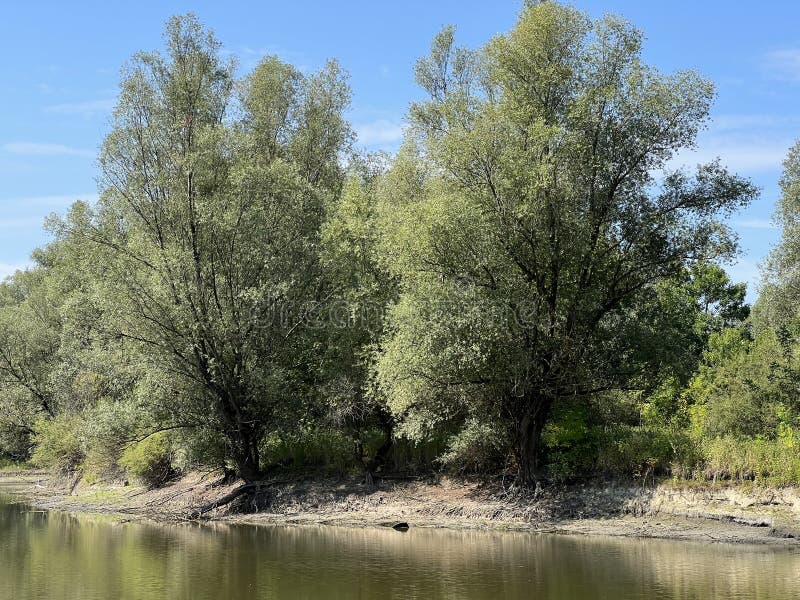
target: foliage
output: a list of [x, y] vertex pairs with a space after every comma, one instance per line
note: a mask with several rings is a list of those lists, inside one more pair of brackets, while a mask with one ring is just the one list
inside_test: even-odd
[[149, 436], [143, 440], [131, 445], [124, 450], [119, 460], [120, 466], [124, 468], [133, 476], [150, 487], [159, 487], [174, 475], [173, 460], [173, 451], [171, 442], [167, 432], [160, 432]]
[[237, 82], [233, 64], [220, 59], [220, 43], [191, 16], [171, 18], [165, 33], [167, 52], [137, 54], [125, 72], [111, 130], [100, 153], [101, 197], [94, 209], [79, 203], [56, 228], [61, 241], [88, 246], [93, 252], [93, 262], [81, 265], [98, 280], [109, 333], [134, 345], [141, 376], [158, 381], [158, 413], [169, 425], [219, 431], [226, 439], [228, 453], [240, 475], [251, 481], [261, 477], [260, 439], [299, 397], [311, 374], [314, 331], [311, 319], [331, 297], [322, 284], [318, 246], [325, 204], [340, 191], [343, 174], [338, 160], [349, 142], [349, 128], [342, 115], [350, 99], [345, 74], [334, 61], [308, 77], [274, 57], [265, 57], [250, 75]]
[[[729, 173], [717, 162], [700, 166], [694, 175], [669, 170], [669, 159], [691, 144], [708, 118], [713, 86], [691, 71], [665, 76], [641, 62], [641, 33], [621, 19], [611, 16], [593, 22], [580, 11], [551, 2], [525, 4], [515, 27], [477, 51], [456, 47], [452, 27], [435, 37], [430, 56], [417, 62], [416, 76], [430, 99], [412, 105], [410, 138], [387, 177], [384, 204], [401, 202], [387, 232], [386, 263], [401, 282], [401, 295], [391, 311], [389, 328], [378, 363], [378, 378], [396, 416], [414, 413], [422, 427], [437, 427], [442, 421], [501, 418], [524, 481], [535, 480], [542, 455], [541, 435], [559, 402], [615, 389], [646, 389], [658, 380], [687, 333], [664, 325], [665, 286], [734, 253], [735, 239], [721, 219], [756, 196], [754, 185]], [[708, 305], [728, 299], [713, 297], [710, 284]]]
[[396, 155], [357, 153], [345, 114], [351, 101], [347, 75], [334, 60], [312, 74], [269, 55], [241, 78], [214, 35], [191, 15], [173, 17], [166, 26], [164, 52], [138, 53], [123, 70], [119, 99], [99, 160], [100, 199], [95, 205], [77, 201], [66, 216], [48, 219], [53, 240], [32, 255], [32, 266], [0, 283], [0, 461], [28, 460], [63, 473], [79, 470], [91, 481], [127, 473], [155, 487], [178, 470], [219, 469], [253, 483], [277, 468], [363, 474], [367, 484], [381, 470], [491, 475], [517, 471], [523, 484], [601, 476], [648, 478], [655, 475], [787, 484], [800, 482], [796, 453], [800, 428], [800, 282], [800, 143], [787, 155], [776, 217], [784, 236], [765, 265], [762, 292], [750, 315], [744, 285], [731, 281], [722, 266], [736, 255], [736, 238], [724, 219], [756, 197], [757, 189], [716, 161], [689, 172], [671, 170], [672, 157], [692, 145], [710, 117], [713, 85], [691, 70], [664, 75], [642, 61], [643, 34], [619, 16], [597, 19], [557, 2], [525, 2], [514, 28], [476, 49], [458, 47], [452, 26], [442, 30], [414, 73], [427, 98], [410, 105], [406, 138]]
[[728, 436], [716, 438], [708, 442], [705, 449], [706, 461], [701, 473], [702, 477], [707, 480], [752, 481], [763, 484], [779, 486], [797, 484], [800, 480], [800, 459], [798, 452], [800, 441], [799, 432], [793, 429], [786, 431], [776, 439], [766, 439], [762, 437], [746, 438]]
[[794, 336], [781, 337], [772, 329], [760, 331], [753, 340], [742, 330], [730, 329], [711, 337], [702, 367], [686, 392], [692, 402], [692, 421], [696, 432], [704, 437], [711, 438], [729, 435], [751, 437], [760, 435], [775, 439], [782, 424], [794, 424], [800, 414], [800, 406], [796, 392], [800, 376], [800, 364], [797, 356], [798, 346]]
[[487, 474], [502, 471], [505, 465], [508, 444], [504, 437], [504, 432], [491, 423], [482, 423], [472, 419], [465, 424], [463, 428], [451, 437], [446, 450], [439, 459], [441, 463], [450, 470], [458, 473], [477, 474]]
[[356, 466], [352, 440], [338, 430], [315, 429], [306, 431], [299, 431], [289, 435], [273, 435], [266, 438], [263, 443], [263, 454], [270, 464], [277, 465], [290, 469], [298, 469], [319, 468], [330, 473], [341, 474], [347, 473]]
[[67, 474], [78, 469], [85, 459], [85, 449], [80, 439], [80, 419], [75, 416], [61, 416], [51, 419], [40, 419], [35, 423], [33, 440], [35, 447], [31, 460], [36, 465], [49, 468], [61, 474]]
[[681, 429], [641, 426], [643, 427], [620, 427], [610, 431], [600, 445], [601, 449], [598, 460], [598, 467], [601, 472], [618, 476], [631, 475], [638, 477], [644, 477], [662, 474], [670, 474], [677, 477], [691, 477], [698, 465], [702, 463], [704, 456], [695, 438]]
[[782, 238], [777, 247], [772, 250], [762, 272], [763, 281], [759, 299], [754, 309], [754, 325], [757, 330], [769, 327], [777, 330], [789, 324], [797, 322], [800, 317], [800, 307], [798, 291], [799, 283], [797, 265], [800, 260], [800, 180], [800, 141], [789, 150], [783, 164], [784, 171], [780, 181], [781, 196], [776, 207], [775, 220], [782, 230]]

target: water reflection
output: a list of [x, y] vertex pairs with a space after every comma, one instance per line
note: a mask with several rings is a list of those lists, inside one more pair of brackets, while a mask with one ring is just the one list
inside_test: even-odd
[[88, 517], [35, 511], [24, 505], [4, 503], [0, 497], [0, 599], [133, 599], [348, 598], [412, 599], [515, 598], [791, 598], [800, 590], [800, 553], [784, 549], [645, 540], [608, 539], [414, 529], [405, 534], [389, 530], [332, 528], [115, 524]]

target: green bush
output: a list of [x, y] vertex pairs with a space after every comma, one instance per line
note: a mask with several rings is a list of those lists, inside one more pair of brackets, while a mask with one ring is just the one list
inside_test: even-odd
[[120, 471], [119, 461], [125, 448], [125, 441], [135, 437], [137, 421], [141, 416], [131, 401], [114, 401], [102, 400], [93, 409], [86, 411], [81, 437], [86, 456], [83, 464], [84, 480], [113, 480], [125, 476]]
[[158, 487], [174, 476], [173, 457], [173, 449], [167, 432], [161, 432], [150, 436], [124, 450], [119, 461], [120, 466], [124, 468], [134, 477], [149, 487]]
[[[266, 465], [277, 466], [288, 469], [316, 469], [329, 473], [339, 475], [355, 471], [360, 472], [364, 467], [356, 460], [355, 443], [351, 436], [337, 429], [320, 428], [292, 432], [274, 433], [265, 437], [260, 446], [262, 459]], [[412, 440], [401, 436], [395, 438], [387, 459], [386, 469], [392, 471], [414, 472], [431, 470], [447, 446], [444, 436], [428, 440]], [[361, 437], [367, 455], [373, 455], [383, 442], [383, 433], [377, 430], [364, 432]]]
[[450, 438], [446, 451], [439, 457], [438, 461], [450, 470], [460, 473], [486, 473], [498, 470], [503, 464], [508, 445], [501, 432], [490, 424], [473, 419], [468, 421], [462, 430]]
[[356, 467], [354, 448], [354, 442], [347, 436], [339, 431], [328, 429], [311, 429], [292, 433], [274, 434], [266, 436], [261, 445], [261, 451], [264, 462], [269, 465], [276, 465], [286, 468], [319, 468], [323, 470], [341, 474]]
[[218, 431], [200, 428], [174, 429], [172, 437], [172, 443], [174, 451], [174, 466], [181, 471], [189, 471], [194, 469], [219, 468], [226, 465], [226, 440]]
[[412, 438], [402, 435], [396, 436], [387, 461], [388, 470], [400, 471], [406, 473], [428, 473], [441, 465], [440, 457], [446, 454], [454, 433], [445, 431], [436, 431], [424, 437]]
[[687, 432], [674, 428], [637, 426], [616, 426], [605, 431], [599, 444], [597, 467], [601, 473], [616, 475], [632, 475], [636, 477], [645, 477], [657, 474], [670, 474], [681, 477], [691, 476], [703, 457], [696, 441]]
[[33, 440], [35, 446], [32, 456], [32, 462], [38, 466], [54, 470], [61, 474], [67, 474], [79, 468], [86, 456], [84, 447], [81, 441], [81, 419], [76, 416], [61, 415], [51, 419], [40, 419], [35, 422]]
[[580, 404], [570, 405], [565, 404], [557, 407], [550, 422], [545, 428], [542, 434], [542, 444], [545, 455], [547, 473], [552, 479], [562, 482], [595, 473], [596, 468], [598, 437], [599, 428], [588, 426], [588, 407]]
[[795, 430], [784, 429], [778, 439], [721, 437], [706, 442], [705, 449], [707, 459], [701, 474], [705, 479], [713, 480], [751, 481], [772, 485], [791, 485], [800, 483], [800, 441]]
[[6, 460], [13, 463], [18, 462], [23, 462], [29, 459], [32, 448], [31, 433], [26, 429], [12, 425], [6, 426], [0, 422], [0, 460]]

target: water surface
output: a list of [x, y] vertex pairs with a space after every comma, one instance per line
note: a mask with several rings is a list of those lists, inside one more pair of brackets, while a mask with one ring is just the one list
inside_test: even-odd
[[793, 549], [664, 541], [417, 529], [402, 533], [391, 530], [311, 527], [115, 524], [104, 519], [36, 510], [0, 494], [0, 600], [55, 599], [59, 600], [250, 599], [453, 599], [554, 598], [559, 599], [620, 598], [792, 598], [800, 594], [800, 553]]

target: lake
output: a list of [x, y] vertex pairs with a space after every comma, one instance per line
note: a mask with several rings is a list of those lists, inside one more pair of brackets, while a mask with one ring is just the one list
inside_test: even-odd
[[333, 527], [119, 524], [103, 518], [37, 510], [0, 493], [0, 600], [52, 599], [56, 600], [251, 599], [465, 599], [546, 598], [569, 599], [600, 598], [793, 598], [800, 594], [800, 551], [795, 549], [665, 541], [412, 528], [405, 533], [387, 529], [357, 529]]

